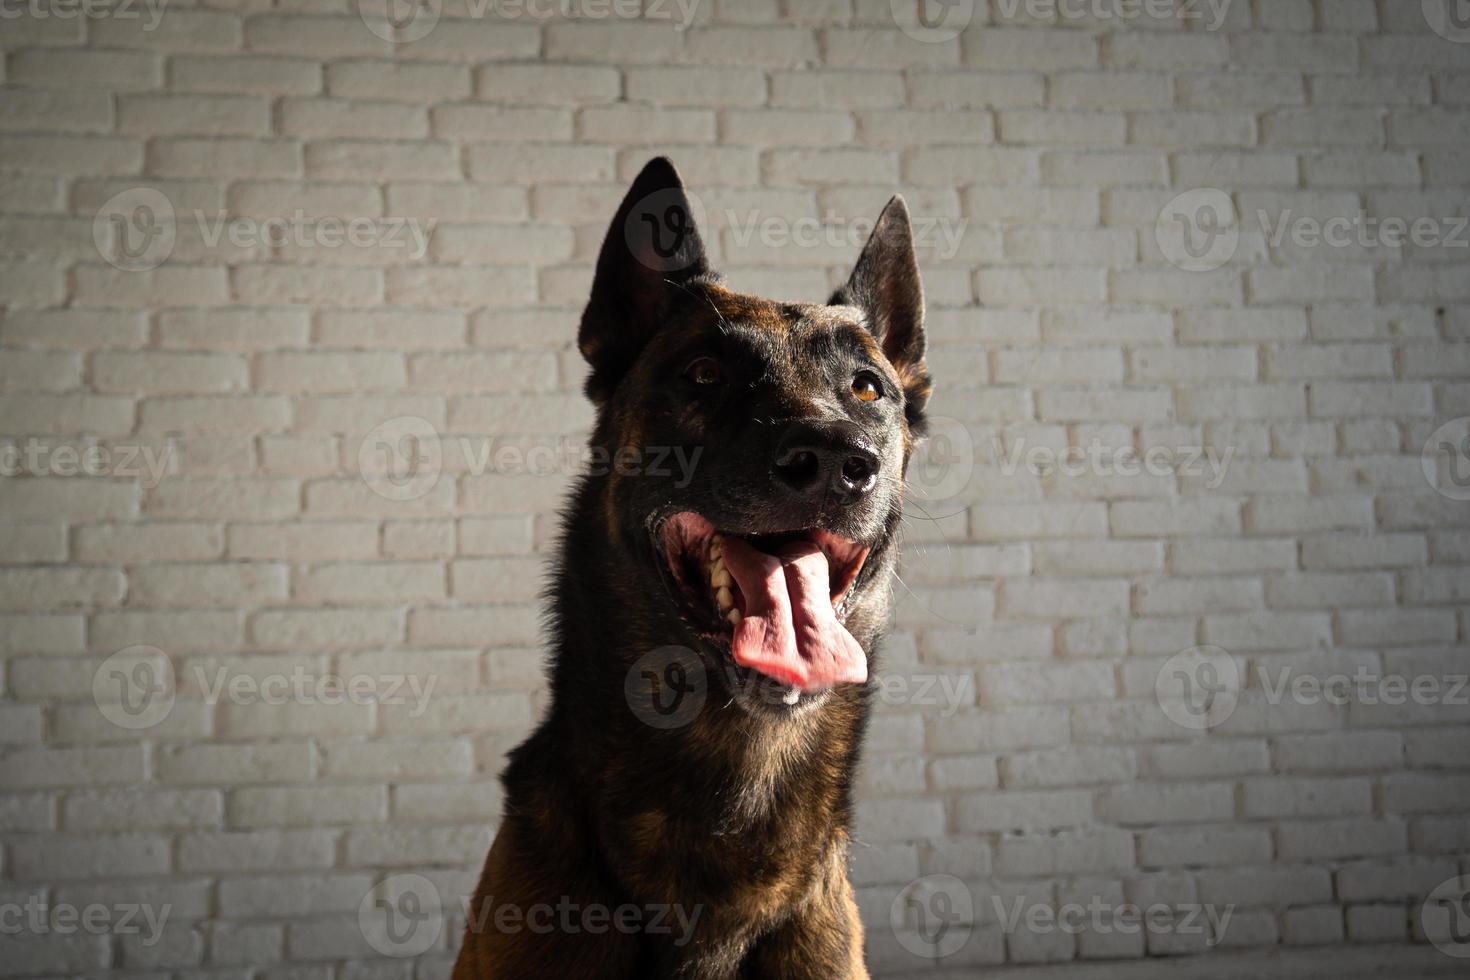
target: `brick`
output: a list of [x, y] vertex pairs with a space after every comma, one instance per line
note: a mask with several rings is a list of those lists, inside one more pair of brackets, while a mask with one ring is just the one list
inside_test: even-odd
[[433, 107], [431, 113], [434, 137], [469, 142], [527, 142], [569, 140], [572, 134], [573, 120], [570, 110], [555, 108], [511, 107], [460, 104]]
[[375, 179], [421, 179], [440, 180], [457, 179], [460, 175], [460, 166], [455, 147], [447, 143], [416, 141], [395, 143], [340, 139], [310, 143], [307, 147], [305, 157], [307, 175], [313, 178], [370, 180]]
[[103, 133], [112, 129], [112, 106], [104, 94], [95, 92], [35, 91], [22, 89], [11, 91], [0, 113], [0, 131], [47, 131], [93, 133]]
[[302, 95], [319, 93], [322, 85], [322, 68], [313, 61], [291, 58], [252, 55], [226, 57], [177, 55], [170, 60], [170, 84], [172, 89], [182, 92], [228, 94], [245, 93], [263, 95]]
[[175, 137], [150, 141], [148, 151], [148, 172], [161, 176], [192, 177], [233, 177], [241, 173], [250, 173], [254, 178], [273, 177], [299, 177], [303, 171], [301, 143], [291, 140], [220, 139]]
[[93, 614], [91, 621], [90, 645], [92, 649], [108, 653], [130, 646], [164, 642], [172, 648], [185, 648], [195, 651], [221, 651], [241, 648], [243, 639], [243, 617], [234, 610], [207, 611], [203, 610], [118, 610]]
[[1313, 860], [1361, 857], [1401, 853], [1407, 850], [1405, 825], [1400, 820], [1340, 819], [1305, 823], [1286, 823], [1280, 827], [1280, 855], [1285, 860]]
[[1099, 815], [1105, 820], [1124, 825], [1147, 825], [1229, 821], [1235, 814], [1234, 789], [1229, 783], [1158, 784], [1139, 783], [1123, 787], [1110, 787], [1101, 793], [1098, 802]]
[[77, 838], [58, 835], [41, 842], [37, 842], [17, 853], [15, 860], [15, 871], [21, 877], [34, 879], [44, 876], [47, 880], [82, 879], [104, 876], [156, 875], [166, 872], [170, 864], [169, 843], [166, 837], [147, 835], [121, 835], [104, 839]]
[[244, 787], [231, 793], [229, 815], [231, 826], [241, 828], [264, 827], [273, 828], [380, 822], [387, 816], [388, 800], [386, 788], [378, 786], [315, 786], [311, 787]]
[[267, 391], [359, 392], [365, 390], [398, 388], [403, 386], [407, 376], [403, 358], [398, 354], [351, 352], [287, 353], [263, 355], [257, 362], [258, 386]]
[[[476, 71], [475, 94], [481, 100], [519, 104], [583, 105], [613, 102], [619, 97], [621, 80], [618, 70], [609, 67], [562, 64], [496, 64], [482, 67]], [[339, 66], [344, 73], [343, 86], [355, 85], [364, 80], [359, 77], [368, 73], [368, 65], [354, 71], [350, 76], [345, 74], [349, 66]], [[416, 72], [421, 66], [396, 65], [391, 67], [400, 72]], [[435, 82], [434, 95], [438, 98], [442, 92], [442, 82]], [[428, 84], [431, 77], [419, 74], [422, 84]], [[445, 71], [439, 66], [433, 66], [432, 71]], [[333, 68], [329, 70], [329, 85], [332, 81]], [[410, 94], [411, 101], [423, 97]]]
[[163, 59], [148, 52], [124, 51], [44, 50], [30, 49], [15, 52], [10, 56], [8, 80], [31, 86], [51, 88], [87, 88], [104, 85], [110, 91], [136, 91], [160, 88], [163, 80]]
[[321, 874], [259, 875], [226, 878], [220, 882], [220, 902], [222, 914], [230, 918], [251, 918], [282, 915], [297, 916], [354, 910], [373, 883], [371, 875], [363, 872], [337, 872]]
[[[599, 141], [621, 141], [628, 132], [637, 132], [641, 139], [693, 144], [713, 140], [718, 118], [713, 110], [703, 109], [619, 104], [586, 108], [579, 113], [577, 129], [580, 139]], [[590, 150], [583, 153], [555, 154], [564, 168], [574, 171], [577, 167], [594, 168], [591, 172], [601, 174], [600, 165], [604, 158], [603, 152]]]
[[556, 23], [547, 26], [544, 55], [548, 60], [573, 62], [582, 61], [597, 63], [605, 59], [609, 51], [621, 52], [620, 60], [632, 63], [665, 63], [674, 58], [682, 46], [683, 34], [667, 25], [649, 21], [640, 23], [613, 22], [593, 23]]
[[7, 786], [13, 789], [122, 784], [137, 782], [143, 778], [143, 758], [140, 746], [113, 748], [56, 748], [28, 747], [13, 751], [0, 761], [0, 772], [4, 773]]
[[427, 136], [429, 130], [428, 115], [422, 107], [386, 101], [369, 101], [362, 99], [285, 98], [281, 101], [277, 110], [279, 131], [286, 135], [313, 138], [355, 138], [410, 139]]
[[37, 134], [39, 135], [9, 135], [0, 149], [0, 164], [7, 170], [25, 173], [106, 175], [137, 172], [143, 158], [143, 145], [141, 141], [124, 138]]
[[265, 871], [284, 867], [300, 870], [329, 867], [334, 861], [335, 834], [315, 828], [295, 830], [270, 829], [257, 831], [220, 832], [183, 835], [178, 844], [178, 862], [180, 870], [194, 872], [212, 872]]
[[266, 610], [256, 613], [251, 619], [250, 634], [256, 644], [265, 649], [282, 650], [305, 646], [327, 649], [354, 649], [378, 647], [401, 642], [403, 631], [403, 618], [397, 610], [368, 610], [300, 609], [296, 610]]
[[92, 525], [76, 528], [74, 549], [77, 559], [84, 562], [117, 563], [145, 562], [159, 558], [177, 560], [199, 560], [219, 557], [223, 551], [223, 534], [218, 527], [206, 524], [178, 523], [171, 524], [121, 525]]
[[1105, 63], [1111, 66], [1130, 68], [1186, 68], [1195, 70], [1224, 64], [1230, 57], [1228, 38], [1222, 36], [1201, 34], [1165, 34], [1150, 31], [1146, 32], [1114, 32], [1107, 37]]
[[270, 132], [270, 107], [266, 100], [242, 96], [156, 95], [132, 95], [119, 97], [117, 130], [124, 134], [156, 136], [183, 135], [238, 136], [263, 136]]
[[[258, 564], [158, 563], [139, 568], [132, 579], [132, 599], [146, 604], [222, 606], [242, 602], [250, 603], [282, 598], [287, 594], [287, 570], [284, 566], [262, 563]], [[235, 603], [229, 601], [231, 596], [235, 596]]]
[[376, 557], [378, 549], [377, 524], [370, 522], [346, 521], [340, 522], [273, 524], [234, 524], [228, 530], [228, 552], [232, 558], [257, 560], [270, 559], [301, 562], [326, 560], [365, 559]]
[[1264, 828], [1231, 825], [1224, 827], [1156, 828], [1144, 830], [1139, 834], [1138, 851], [1139, 863], [1148, 866], [1165, 866], [1201, 865], [1209, 867], [1226, 867], [1242, 864], [1260, 864], [1269, 862], [1272, 848], [1269, 831]]
[[835, 70], [820, 72], [773, 72], [771, 80], [771, 105], [778, 106], [836, 109], [897, 107], [904, 103], [904, 78], [898, 71], [857, 71]]

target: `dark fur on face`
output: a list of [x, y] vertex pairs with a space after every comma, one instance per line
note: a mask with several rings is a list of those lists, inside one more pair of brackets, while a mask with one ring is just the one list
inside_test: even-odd
[[[474, 902], [455, 977], [864, 977], [861, 931], [845, 870], [851, 784], [867, 713], [868, 683], [804, 691], [734, 663], [727, 621], [701, 565], [713, 530], [768, 550], [796, 540], [819, 545], [831, 565], [833, 607], [871, 665], [888, 614], [904, 473], [931, 388], [924, 356], [922, 295], [906, 209], [898, 197], [885, 208], [851, 278], [826, 304], [781, 303], [729, 291], [709, 268], [689, 202], [673, 166], [657, 158], [634, 180], [604, 243], [577, 341], [591, 368], [585, 391], [599, 410], [591, 445], [603, 458], [630, 462], [582, 479], [570, 500], [552, 591], [551, 709], [535, 733], [513, 753], [505, 774], [506, 812]], [[565, 899], [583, 905], [667, 905], [701, 912], [688, 943], [643, 931], [512, 933], [495, 925], [497, 910]], [[707, 696], [686, 725], [660, 730], [641, 722], [625, 697], [625, 680], [641, 656], [675, 644], [697, 653]], [[693, 470], [653, 465], [677, 451]]]

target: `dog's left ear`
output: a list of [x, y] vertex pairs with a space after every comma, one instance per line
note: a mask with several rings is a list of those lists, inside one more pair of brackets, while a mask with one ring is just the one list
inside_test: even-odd
[[663, 326], [673, 305], [681, 299], [683, 286], [696, 279], [714, 280], [695, 221], [695, 209], [675, 168], [666, 157], [652, 159], [636, 177], [612, 222], [601, 249], [589, 302], [584, 312], [578, 335], [578, 347], [592, 369], [586, 384], [586, 394], [595, 404], [603, 404], [651, 337]]
[[828, 304], [857, 306], [866, 313], [869, 329], [896, 370], [904, 388], [906, 413], [911, 430], [922, 431], [925, 408], [933, 385], [925, 362], [924, 303], [908, 210], [902, 196], [895, 196], [885, 206], [846, 284], [834, 293]]

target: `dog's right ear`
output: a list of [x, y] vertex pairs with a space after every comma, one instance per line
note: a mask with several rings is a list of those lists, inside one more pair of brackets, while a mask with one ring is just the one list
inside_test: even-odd
[[590, 297], [578, 331], [578, 347], [592, 369], [584, 389], [595, 405], [605, 403], [621, 378], [653, 335], [662, 327], [683, 286], [696, 279], [713, 279], [695, 221], [694, 208], [678, 174], [668, 159], [661, 156], [650, 161], [635, 179], [612, 222], [601, 249]]

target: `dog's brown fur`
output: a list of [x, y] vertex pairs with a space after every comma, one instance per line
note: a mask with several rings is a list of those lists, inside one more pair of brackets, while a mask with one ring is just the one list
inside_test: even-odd
[[[738, 670], [680, 620], [658, 576], [645, 529], [650, 515], [687, 500], [713, 509], [723, 487], [741, 487], [769, 437], [741, 413], [803, 419], [831, 409], [819, 376], [834, 358], [838, 377], [849, 358], [872, 360], [893, 392], [892, 402], [862, 416], [882, 445], [889, 485], [862, 511], [829, 516], [835, 525], [878, 541], [846, 625], [871, 658], [887, 618], [901, 475], [928, 396], [917, 269], [901, 200], [889, 206], [850, 283], [826, 307], [783, 304], [729, 292], [707, 269], [697, 232], [684, 240], [676, 268], [639, 265], [636, 235], [625, 235], [652, 198], [682, 200], [682, 188], [668, 161], [656, 160], [635, 181], [604, 245], [579, 344], [593, 369], [586, 389], [600, 411], [591, 445], [608, 450], [738, 440], [740, 452], [711, 458], [697, 483], [677, 492], [647, 475], [597, 474], [581, 481], [566, 512], [562, 548], [552, 592], [551, 710], [536, 732], [514, 752], [504, 776], [506, 809], [472, 904], [454, 980], [568, 980], [586, 978], [865, 978], [863, 931], [847, 874], [852, 779], [867, 715], [868, 687], [839, 686], [801, 710], [780, 714], [747, 702]], [[674, 643], [696, 648], [711, 666], [708, 699], [688, 724], [671, 731], [649, 727], [631, 710], [623, 689], [630, 667], [644, 652]], [[743, 428], [726, 411], [671, 391], [667, 367], [687, 358], [691, 338], [738, 330], [748, 354], [762, 365], [765, 403], [740, 408]], [[518, 924], [529, 908], [560, 903], [579, 909], [666, 906], [697, 916], [686, 943], [648, 928], [534, 931]], [[778, 509], [754, 490], [731, 520], [770, 521]]]

